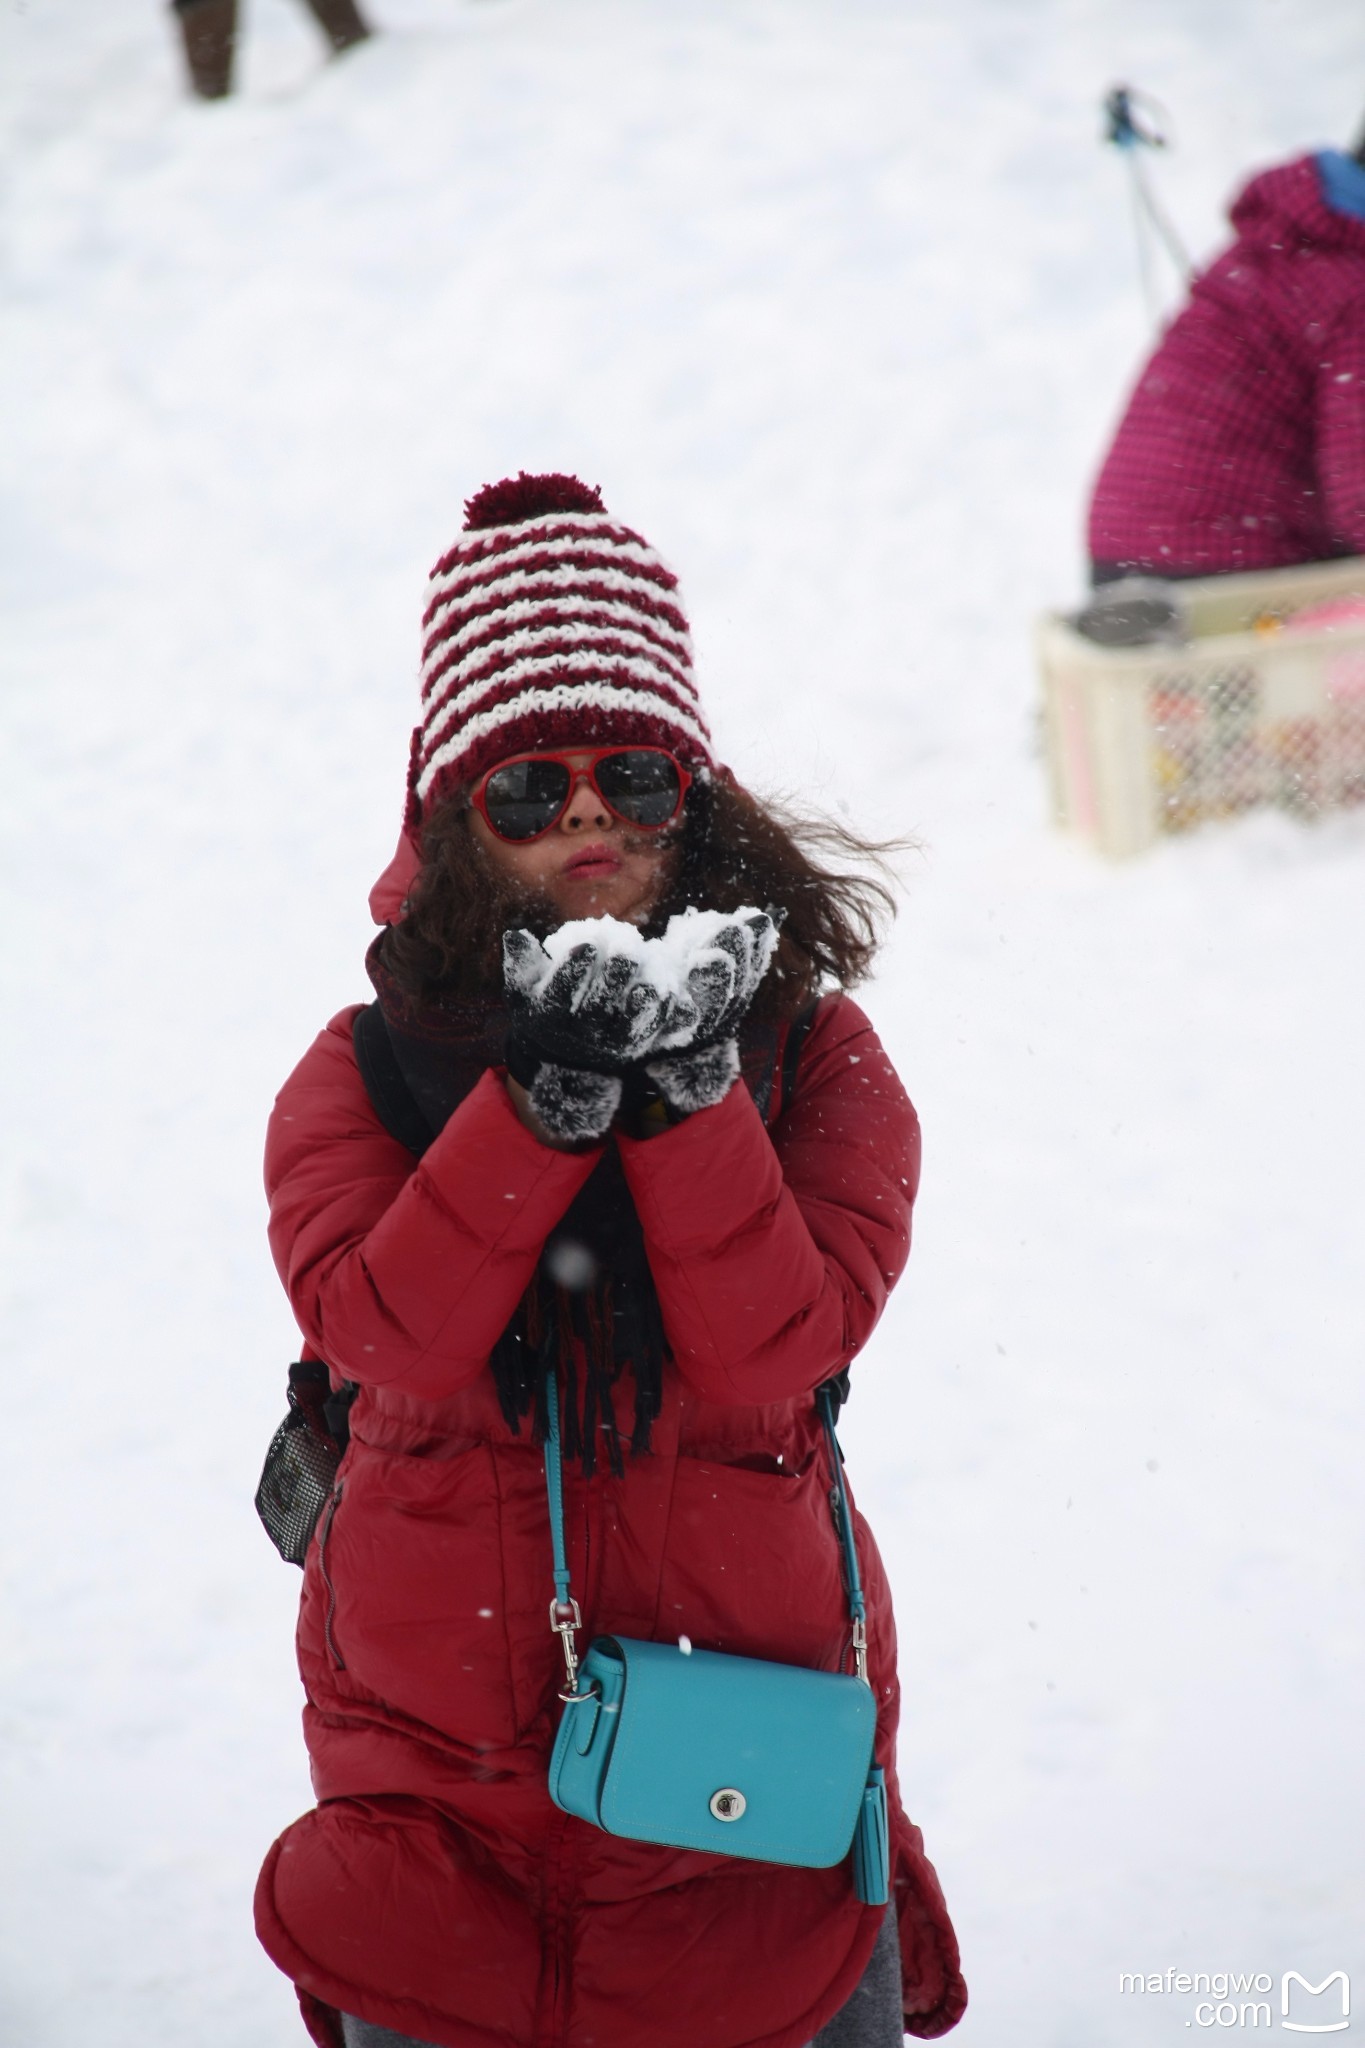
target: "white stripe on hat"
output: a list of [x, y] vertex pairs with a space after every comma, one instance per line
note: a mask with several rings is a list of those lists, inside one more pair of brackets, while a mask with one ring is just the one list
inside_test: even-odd
[[[476, 556], [466, 556], [462, 548], [459, 560], [439, 576], [429, 580], [429, 597], [441, 600], [487, 580], [487, 588], [498, 588], [504, 566], [510, 571], [539, 555], [557, 557], [584, 553], [584, 541], [597, 543], [603, 558], [603, 571], [623, 565], [660, 570], [671, 579], [668, 588], [647, 577], [630, 578], [636, 584], [650, 589], [665, 602], [674, 579], [657, 553], [622, 529], [586, 521], [581, 531], [566, 538], [527, 538], [507, 548], [486, 550]], [[569, 566], [569, 577], [578, 581], [591, 572], [579, 564]], [[502, 531], [526, 532], [524, 525]], [[531, 528], [532, 533], [545, 533], [545, 526]], [[490, 577], [490, 570], [497, 570], [500, 574]]]
[[681, 637], [663, 614], [666, 607], [681, 610], [673, 594], [652, 581], [605, 561], [585, 565], [569, 562], [516, 571], [449, 591], [424, 625], [424, 652], [429, 651], [451, 611], [460, 606], [496, 606], [524, 594], [542, 593], [542, 601], [549, 604], [592, 600], [596, 591], [605, 591], [609, 602], [613, 596], [624, 601], [676, 639]]
[[471, 707], [496, 692], [523, 682], [533, 687], [537, 679], [567, 674], [602, 680], [618, 697], [623, 692], [606, 679], [622, 673], [654, 692], [654, 701], [682, 720], [697, 715], [687, 704], [674, 702], [682, 693], [672, 677], [661, 668], [623, 656], [561, 654], [521, 659], [477, 680], [436, 709], [429, 705], [423, 723], [423, 750]]
[[649, 546], [639, 535], [604, 511], [565, 510], [549, 510], [499, 526], [466, 528], [441, 559], [447, 566], [442, 572], [439, 562], [429, 580], [435, 584], [439, 574], [451, 574], [453, 558], [471, 562], [480, 556], [491, 557], [506, 549], [509, 536], [525, 537], [531, 531], [558, 536], [563, 533], [580, 532], [614, 533], [641, 546]]
[[521, 717], [565, 710], [615, 710], [639, 713], [662, 724], [671, 724], [695, 740], [709, 757], [709, 734], [695, 719], [664, 704], [657, 693], [613, 688], [597, 683], [578, 685], [557, 685], [547, 690], [530, 690], [471, 719], [430, 757], [418, 778], [415, 791], [422, 801], [440, 770], [470, 750], [480, 739]]
[[[599, 621], [607, 632], [615, 625], [632, 628], [663, 643], [663, 653], [675, 653], [683, 663], [691, 659], [690, 635], [675, 628], [666, 618], [656, 615], [655, 610], [608, 597], [595, 597], [585, 594], [569, 596], [564, 589], [550, 588], [540, 595], [505, 599], [501, 588], [485, 610], [467, 609], [466, 622], [435, 641], [435, 618], [426, 636], [434, 651], [447, 652], [496, 628], [498, 621], [504, 618], [511, 622], [546, 612], [586, 621]], [[508, 586], [533, 589], [540, 580], [532, 572], [507, 578]], [[438, 617], [444, 616], [452, 607], [445, 605]]]
[[596, 649], [598, 667], [643, 665], [644, 669], [667, 678], [682, 695], [695, 699], [697, 693], [689, 675], [645, 637], [629, 628], [586, 625], [573, 621], [560, 621], [505, 634], [468, 649], [461, 658], [449, 660], [454, 638], [442, 648], [438, 662], [430, 663], [422, 693], [423, 717], [430, 714], [446, 691], [464, 691], [476, 676], [482, 686], [499, 674], [516, 672], [519, 657], [542, 662], [550, 660], [554, 648], [565, 648], [565, 661]]

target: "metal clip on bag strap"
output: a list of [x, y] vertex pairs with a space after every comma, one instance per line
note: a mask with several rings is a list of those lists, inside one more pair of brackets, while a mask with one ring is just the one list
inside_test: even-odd
[[[567, 1703], [579, 1703], [591, 1696], [579, 1691], [576, 1635], [582, 1626], [580, 1608], [572, 1595], [565, 1537], [562, 1463], [557, 1382], [552, 1371], [546, 1374], [547, 1437], [544, 1449], [548, 1505], [553, 1552], [554, 1595], [549, 1609], [551, 1630], [560, 1636], [565, 1665], [566, 1686], [559, 1696]], [[822, 1385], [816, 1394], [834, 1480], [831, 1493], [843, 1555], [845, 1587], [848, 1599], [857, 1677], [868, 1684], [866, 1609], [855, 1542], [852, 1513], [843, 1473], [843, 1462], [834, 1427], [833, 1390]]]

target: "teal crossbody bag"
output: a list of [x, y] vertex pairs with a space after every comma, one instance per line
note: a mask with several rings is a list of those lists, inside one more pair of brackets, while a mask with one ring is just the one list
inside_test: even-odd
[[583, 1623], [571, 1590], [565, 1542], [557, 1388], [551, 1373], [546, 1384], [549, 1427], [544, 1451], [555, 1569], [550, 1627], [561, 1637], [566, 1673], [563, 1712], [550, 1762], [549, 1793], [558, 1807], [619, 1837], [800, 1867], [829, 1868], [851, 1855], [856, 1896], [868, 1905], [884, 1905], [889, 1897], [889, 1835], [884, 1772], [872, 1763], [877, 1705], [867, 1677], [866, 1611], [829, 1387], [817, 1393], [834, 1479], [831, 1497], [841, 1543], [857, 1674], [834, 1673], [614, 1636], [597, 1637], [579, 1661], [575, 1639]]

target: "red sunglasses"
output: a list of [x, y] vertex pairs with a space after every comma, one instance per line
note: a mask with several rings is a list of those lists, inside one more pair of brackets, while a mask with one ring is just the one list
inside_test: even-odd
[[661, 748], [619, 746], [515, 756], [496, 765], [478, 780], [470, 799], [494, 835], [511, 843], [528, 843], [548, 833], [560, 821], [581, 779], [586, 779], [599, 800], [617, 819], [639, 830], [658, 831], [675, 821], [680, 812], [693, 776], [670, 752]]

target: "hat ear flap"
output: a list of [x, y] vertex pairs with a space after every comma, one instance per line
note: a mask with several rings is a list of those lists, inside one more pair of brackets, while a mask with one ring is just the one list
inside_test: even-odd
[[420, 845], [405, 825], [391, 860], [373, 886], [369, 896], [369, 907], [375, 923], [379, 925], [398, 924], [406, 913], [407, 901], [413, 883], [422, 864]]

